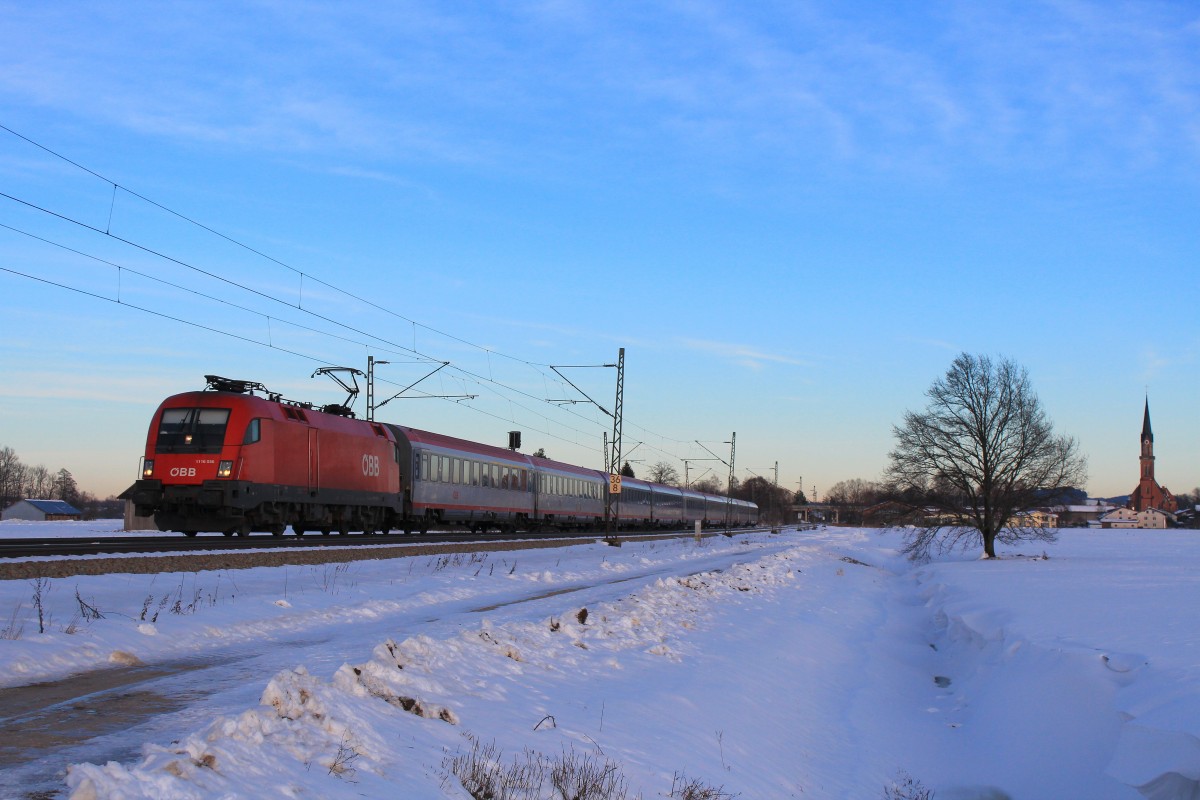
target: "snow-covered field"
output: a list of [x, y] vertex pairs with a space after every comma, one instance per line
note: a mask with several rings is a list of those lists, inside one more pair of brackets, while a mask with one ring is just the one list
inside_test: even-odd
[[1196, 798], [1200, 776], [1200, 535], [1183, 531], [1064, 531], [1058, 544], [1009, 550], [997, 561], [978, 561], [972, 552], [916, 567], [898, 558], [895, 534], [831, 528], [606, 547], [595, 542], [563, 549], [354, 562], [348, 565], [60, 579], [42, 587], [40, 627], [33, 581], [0, 581], [0, 765], [0, 796], [94, 798], [371, 797], [468, 798], [453, 770], [497, 773], [517, 765], [545, 769], [543, 797], [550, 797], [553, 768], [577, 778], [590, 767], [624, 783], [627, 798], [681, 797], [690, 782], [744, 798], [882, 798], [895, 781], [913, 781], [898, 797], [917, 797], [922, 786], [941, 798]]

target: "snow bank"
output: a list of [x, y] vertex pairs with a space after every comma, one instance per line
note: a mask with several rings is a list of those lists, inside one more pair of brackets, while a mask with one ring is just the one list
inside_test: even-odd
[[74, 765], [67, 776], [73, 800], [100, 798], [196, 798], [225, 796], [277, 796], [369, 794], [368, 785], [407, 785], [411, 796], [440, 797], [444, 775], [429, 774], [429, 761], [408, 758], [394, 746], [397, 740], [422, 738], [449, 748], [457, 745], [447, 731], [471, 728], [474, 716], [496, 713], [485, 709], [491, 703], [504, 704], [514, 686], [528, 673], [541, 680], [588, 675], [598, 680], [621, 668], [622, 653], [637, 652], [675, 660], [688, 651], [688, 634], [703, 624], [714, 605], [771, 593], [795, 581], [794, 553], [782, 553], [720, 572], [659, 579], [635, 594], [590, 608], [568, 608], [560, 616], [494, 625], [487, 620], [450, 638], [437, 639], [422, 635], [378, 644], [367, 663], [342, 666], [328, 682], [317, 679], [301, 667], [275, 676], [263, 691], [260, 708], [214, 722], [204, 730], [170, 746], [149, 745], [140, 764]]
[[[1200, 537], [1184, 530], [1132, 536], [1125, 532], [1066, 531], [1050, 556], [1011, 555], [998, 561], [931, 565], [915, 571], [911, 578], [933, 616], [933, 643], [945, 653], [944, 670], [953, 677], [946, 694], [954, 724], [970, 725], [983, 719], [998, 741], [1005, 742], [996, 761], [1021, 764], [1039, 778], [1027, 781], [1022, 796], [1047, 796], [1048, 775], [1090, 773], [1112, 778], [1148, 798], [1200, 798], [1200, 606], [1189, 598], [1200, 597], [1200, 583], [1195, 569], [1200, 560]], [[1113, 796], [1099, 778], [1086, 792], [1077, 785], [1061, 787], [1062, 796]]]

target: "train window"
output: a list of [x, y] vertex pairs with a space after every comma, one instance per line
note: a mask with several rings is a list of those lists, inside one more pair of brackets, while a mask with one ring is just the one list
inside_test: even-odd
[[440, 475], [438, 480], [442, 482], [450, 482], [450, 456], [439, 456], [440, 466]]
[[230, 409], [206, 408], [173, 408], [162, 411], [156, 445], [156, 453], [220, 453], [224, 444], [224, 437], [230, 413]]
[[491, 477], [491, 482], [493, 487], [499, 487], [500, 471], [499, 465], [495, 464], [488, 465]]
[[398, 466], [400, 463], [400, 451], [399, 446], [393, 443], [393, 453], [394, 461]]
[[255, 418], [248, 423], [243, 440], [243, 445], [253, 444], [261, 440], [261, 419]]
[[450, 467], [450, 473], [448, 479], [450, 483], [455, 484], [460, 483], [461, 473], [461, 463], [459, 458], [451, 458]]

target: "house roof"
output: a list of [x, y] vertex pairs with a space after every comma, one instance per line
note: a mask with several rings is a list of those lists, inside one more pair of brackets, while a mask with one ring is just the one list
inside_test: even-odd
[[42, 500], [28, 499], [28, 503], [44, 513], [49, 514], [67, 514], [80, 515], [82, 512], [63, 500]]

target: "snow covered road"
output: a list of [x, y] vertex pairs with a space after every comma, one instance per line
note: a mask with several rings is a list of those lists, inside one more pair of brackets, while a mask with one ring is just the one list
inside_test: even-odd
[[[994, 563], [963, 556], [916, 568], [896, 557], [896, 536], [849, 529], [828, 530], [632, 544], [618, 549], [592, 544], [551, 551], [401, 559], [323, 568], [278, 568], [178, 575], [81, 578], [50, 587], [43, 600], [46, 633], [38, 634], [27, 581], [0, 583], [0, 611], [21, 606], [22, 635], [0, 641], [0, 681], [9, 688], [84, 673], [133, 679], [84, 699], [67, 692], [57, 700], [73, 742], [63, 738], [41, 752], [10, 755], [0, 768], [0, 795], [151, 798], [396, 796], [465, 799], [450, 760], [493, 742], [504, 764], [526, 752], [548, 759], [576, 756], [612, 766], [627, 782], [629, 797], [667, 797], [684, 776], [744, 798], [881, 798], [886, 784], [907, 772], [941, 799], [1190, 797], [1200, 773], [1197, 702], [1200, 607], [1195, 603], [1200, 544], [1185, 532], [1068, 532], [1045, 553], [1011, 554]], [[4, 704], [5, 730], [38, 726], [36, 702], [14, 713]], [[105, 617], [72, 621], [82, 599]], [[79, 684], [73, 677], [42, 691], [47, 696]]]

